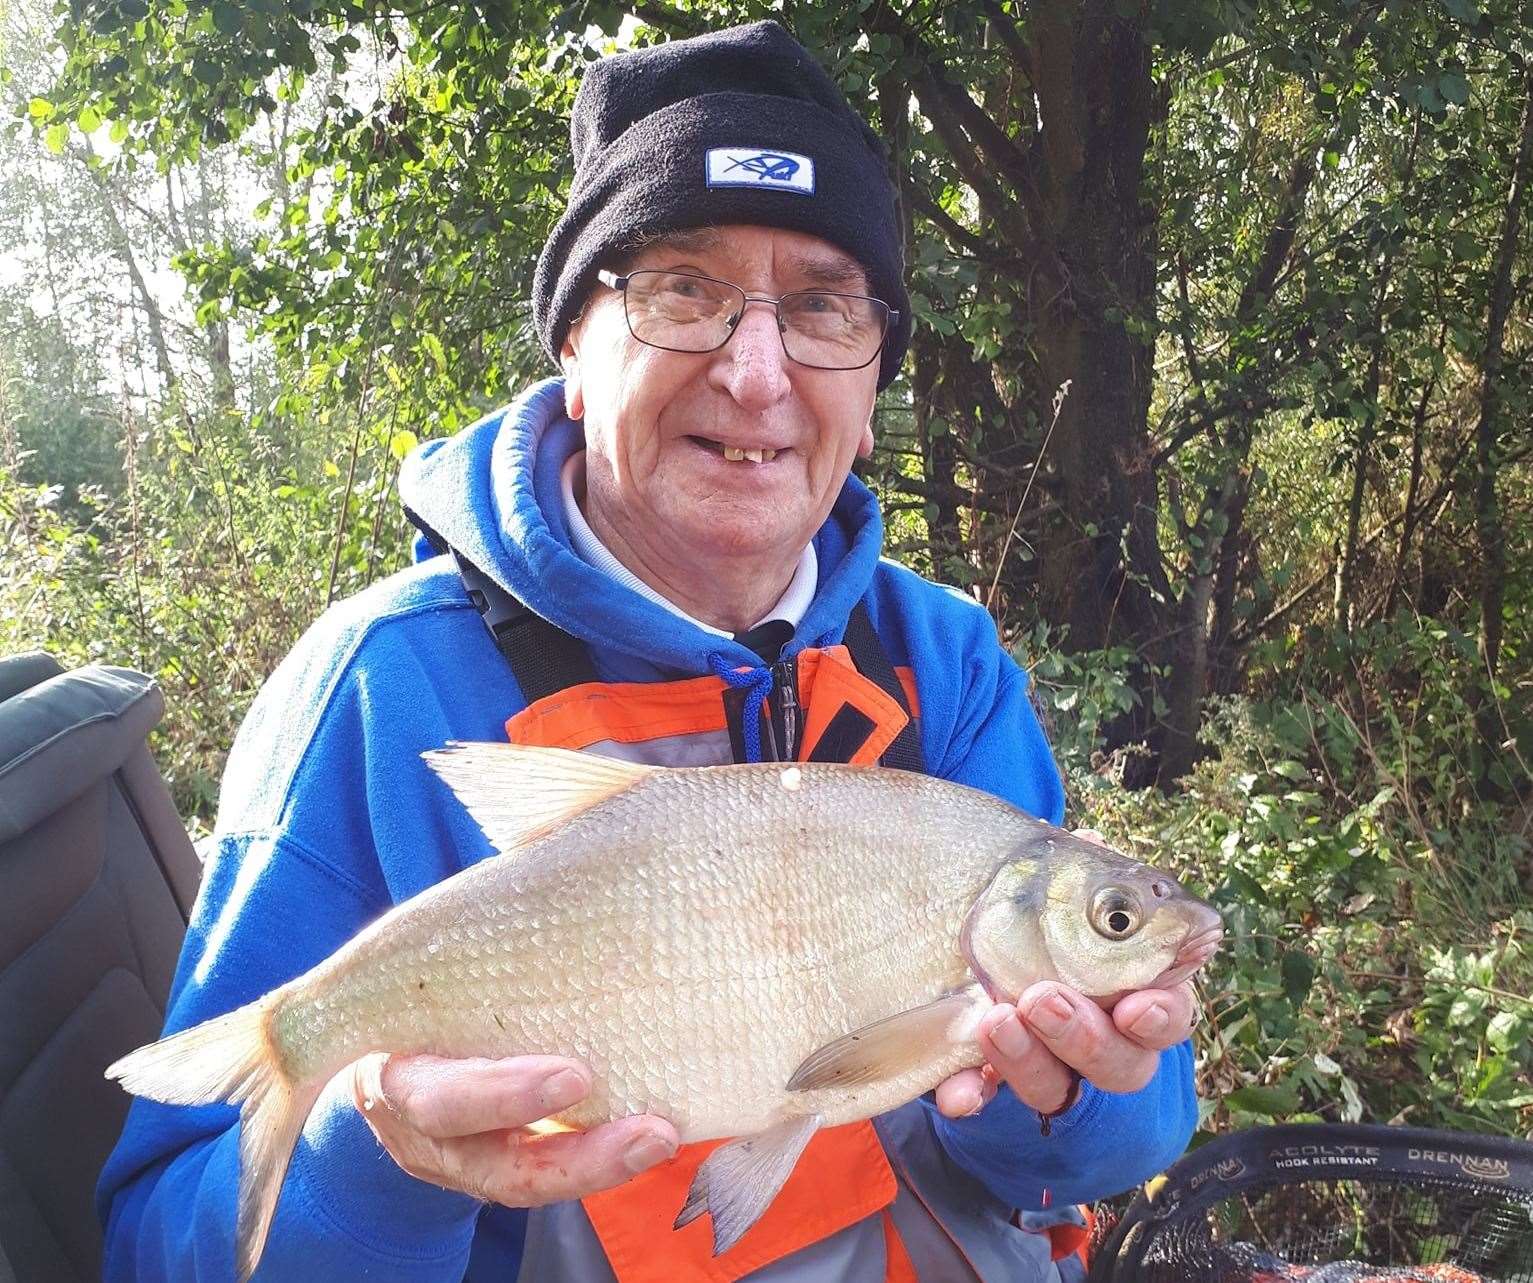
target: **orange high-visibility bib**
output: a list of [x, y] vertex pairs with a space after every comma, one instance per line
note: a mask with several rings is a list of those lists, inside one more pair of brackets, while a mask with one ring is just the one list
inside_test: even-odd
[[[670, 1160], [613, 1189], [581, 1200], [619, 1283], [728, 1283], [815, 1243], [883, 1209], [887, 1283], [916, 1283], [916, 1275], [888, 1212], [896, 1193], [896, 1178], [871, 1122], [864, 1121], [821, 1131], [812, 1138], [785, 1185], [760, 1220], [726, 1254], [713, 1257], [711, 1223], [702, 1217], [680, 1230], [671, 1228], [699, 1167], [721, 1139], [685, 1146]], [[580, 750], [604, 742], [631, 744], [726, 731], [723, 681], [713, 675], [667, 683], [583, 683], [542, 698], [506, 722], [506, 733], [513, 743]], [[856, 670], [845, 645], [802, 651], [797, 657], [799, 703], [806, 712], [797, 756], [810, 760], [831, 722], [849, 708], [871, 727], [849, 760], [856, 764], [875, 764], [910, 719], [897, 701]], [[911, 670], [896, 669], [913, 715], [919, 710]]]

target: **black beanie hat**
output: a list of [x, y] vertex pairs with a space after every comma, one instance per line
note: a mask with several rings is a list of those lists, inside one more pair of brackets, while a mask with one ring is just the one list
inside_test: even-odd
[[567, 208], [540, 255], [534, 282], [533, 316], [542, 343], [556, 362], [568, 331], [593, 286], [597, 270], [648, 235], [723, 224], [754, 224], [810, 233], [842, 248], [865, 268], [872, 293], [900, 312], [885, 341], [878, 387], [886, 387], [897, 374], [910, 336], [910, 306], [903, 282], [902, 247], [895, 193], [880, 142], [813, 57], [774, 21], [764, 21], [608, 57], [590, 64], [578, 91], [570, 122], [575, 171]]

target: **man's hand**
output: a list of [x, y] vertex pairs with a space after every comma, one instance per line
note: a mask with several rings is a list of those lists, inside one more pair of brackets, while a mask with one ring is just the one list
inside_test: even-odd
[[1129, 993], [1119, 1000], [1110, 1016], [1087, 997], [1057, 982], [1038, 982], [1023, 993], [1016, 1006], [997, 1004], [979, 1022], [979, 1043], [989, 1063], [982, 1068], [962, 1071], [937, 1086], [937, 1107], [950, 1118], [977, 1112], [1004, 1080], [1024, 1103], [1043, 1114], [1059, 1113], [1074, 1103], [1080, 1077], [1109, 1092], [1134, 1092], [1147, 1085], [1157, 1069], [1160, 1052], [1188, 1037], [1197, 1001], [1189, 981], [1171, 990], [1149, 989]]
[[[1110, 1016], [1091, 1000], [1062, 984], [1041, 981], [1022, 993], [1015, 1007], [1005, 1003], [994, 1006], [979, 1022], [979, 1040], [988, 1065], [951, 1076], [936, 1088], [938, 1110], [952, 1118], [976, 1113], [1005, 1081], [1022, 1102], [1044, 1115], [1060, 1113], [1074, 1104], [1081, 1078], [1109, 1092], [1134, 1092], [1147, 1085], [1158, 1067], [1160, 1052], [1185, 1040], [1194, 1024], [1199, 1002], [1190, 980], [1172, 990], [1151, 989], [1127, 993], [1117, 1002]], [[1079, 829], [1075, 835], [1105, 846], [1105, 840], [1095, 830]]]
[[353, 1100], [379, 1140], [402, 1169], [420, 1179], [510, 1207], [530, 1207], [577, 1198], [617, 1185], [674, 1154], [680, 1141], [671, 1123], [649, 1115], [632, 1116], [588, 1130], [535, 1137], [521, 1129], [579, 1103], [590, 1091], [589, 1072], [577, 1062], [554, 1057], [530, 1056], [499, 1060], [377, 1055], [361, 1059], [351, 1068]]

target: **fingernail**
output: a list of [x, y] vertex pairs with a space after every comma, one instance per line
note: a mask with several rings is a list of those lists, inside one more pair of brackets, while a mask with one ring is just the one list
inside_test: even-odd
[[1130, 1032], [1141, 1038], [1152, 1038], [1162, 1033], [1170, 1023], [1170, 1015], [1163, 1006], [1156, 1004], [1147, 1008], [1130, 1026]]
[[637, 1174], [671, 1157], [675, 1151], [675, 1147], [665, 1139], [652, 1133], [646, 1133], [629, 1144], [623, 1155], [625, 1165], [631, 1173]]
[[574, 1070], [566, 1068], [554, 1071], [542, 1082], [540, 1094], [544, 1107], [552, 1112], [572, 1105], [584, 1098], [589, 1090], [584, 1078]]
[[1057, 993], [1051, 993], [1035, 1002], [1027, 1013], [1028, 1022], [1041, 1033], [1049, 1037], [1057, 1036], [1065, 1030], [1073, 1018], [1074, 1012], [1067, 1000]]
[[1009, 1059], [1019, 1059], [1028, 1051], [1030, 1041], [1019, 1020], [1013, 1015], [998, 1024], [990, 1033], [990, 1038], [1000, 1052]]

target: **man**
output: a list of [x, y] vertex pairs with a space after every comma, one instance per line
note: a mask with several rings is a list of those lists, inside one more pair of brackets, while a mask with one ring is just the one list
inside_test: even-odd
[[[778, 25], [763, 23], [600, 61], [586, 74], [571, 121], [576, 170], [569, 206], [539, 261], [534, 318], [562, 373], [453, 439], [425, 445], [401, 475], [401, 495], [438, 555], [326, 613], [273, 676], [241, 729], [223, 786], [217, 848], [185, 946], [167, 1031], [233, 1008], [312, 966], [385, 909], [489, 853], [485, 839], [419, 759], [448, 740], [515, 739], [675, 764], [799, 757], [904, 765], [984, 788], [1058, 823], [1064, 798], [1019, 672], [973, 602], [882, 561], [876, 501], [848, 472], [872, 447], [874, 397], [897, 374], [910, 326], [892, 189], [878, 144], [819, 67]], [[1194, 1124], [1186, 991], [1128, 994], [1110, 1016], [1059, 984], [1044, 984], [989, 1013], [981, 1042], [990, 1067], [956, 1075], [925, 1100], [810, 1147], [773, 1213], [718, 1262], [694, 1257], [673, 1231], [677, 1135], [666, 1119], [629, 1117], [581, 1134], [533, 1140], [521, 1129], [583, 1097], [588, 1068], [546, 1056], [486, 1062], [371, 1056], [337, 1079], [310, 1117], [288, 1174], [259, 1273], [273, 1279], [622, 1279], [1057, 1279], [1047, 1238], [1018, 1229], [1014, 1213], [1128, 1189], [1179, 1154]], [[231, 1108], [172, 1109], [138, 1100], [102, 1182], [108, 1278], [230, 1278], [238, 1155]]]

